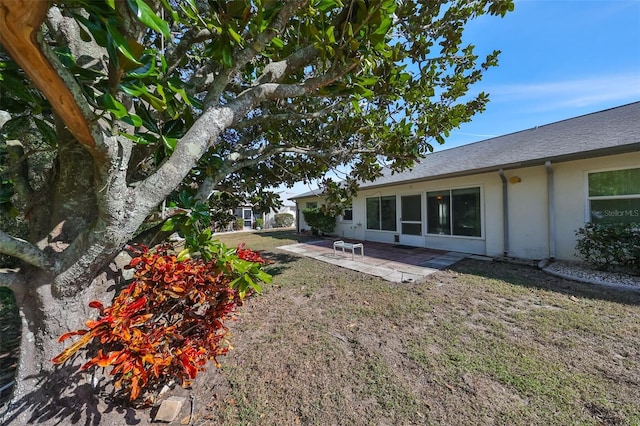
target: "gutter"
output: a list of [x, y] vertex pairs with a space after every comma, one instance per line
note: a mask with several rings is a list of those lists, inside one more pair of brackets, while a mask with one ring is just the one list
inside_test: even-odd
[[545, 167], [547, 174], [547, 189], [548, 203], [549, 239], [549, 256], [550, 260], [555, 260], [556, 256], [556, 234], [555, 211], [555, 201], [554, 178], [553, 170], [551, 166], [551, 161], [545, 161]]
[[502, 183], [503, 207], [503, 255], [508, 257], [509, 247], [509, 225], [508, 202], [508, 189], [507, 180], [503, 169], [499, 169], [498, 172], [500, 176]]

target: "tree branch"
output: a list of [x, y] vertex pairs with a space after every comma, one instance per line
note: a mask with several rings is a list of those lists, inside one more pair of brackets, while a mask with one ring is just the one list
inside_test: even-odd
[[195, 198], [204, 202], [209, 199], [220, 182], [226, 178], [230, 174], [238, 171], [243, 168], [255, 165], [278, 153], [284, 152], [283, 147], [278, 147], [267, 145], [255, 150], [250, 150], [244, 153], [234, 152], [228, 155], [226, 160], [221, 168], [212, 176], [207, 176], [198, 189]]
[[309, 45], [294, 52], [288, 57], [280, 61], [269, 63], [264, 69], [262, 75], [256, 80], [256, 85], [261, 84], [280, 81], [280, 80], [293, 72], [298, 70], [313, 61], [318, 55], [318, 50], [313, 45]]
[[166, 75], [171, 75], [180, 65], [181, 60], [193, 44], [202, 42], [213, 37], [214, 35], [211, 31], [202, 29], [198, 30], [193, 29], [186, 32], [178, 44], [172, 44], [167, 48], [167, 52], [165, 56], [168, 64], [172, 64], [168, 68]]
[[[204, 103], [204, 112], [178, 143], [171, 157], [153, 174], [140, 183], [135, 189], [135, 198], [140, 201], [139, 209], [151, 209], [168, 196], [172, 188], [176, 187], [189, 171], [193, 163], [201, 158], [209, 147], [222, 133], [226, 129], [238, 123], [258, 103], [267, 99], [297, 97], [305, 95], [338, 79], [356, 67], [358, 62], [335, 70], [320, 77], [311, 79], [301, 84], [284, 84], [266, 83], [246, 90], [235, 99], [225, 105], [214, 106], [229, 80], [232, 71], [239, 69], [238, 64], [253, 57], [260, 50], [259, 46], [249, 54], [239, 54], [239, 60], [229, 73], [223, 73], [214, 80]], [[285, 5], [279, 15], [283, 23], [289, 22], [286, 14], [291, 14], [305, 1], [294, 1]]]
[[229, 174], [233, 173], [245, 168], [254, 166], [278, 154], [287, 153], [298, 154], [310, 156], [327, 162], [338, 157], [356, 154], [374, 154], [378, 151], [371, 149], [335, 149], [323, 151], [319, 151], [313, 147], [300, 147], [292, 145], [280, 144], [282, 145], [266, 145], [258, 149], [250, 150], [243, 153], [235, 152], [229, 155], [222, 168], [217, 171], [214, 176], [208, 176], [199, 187], [196, 198], [204, 202], [209, 199], [220, 182], [224, 180]]
[[32, 244], [24, 240], [13, 237], [0, 230], [0, 253], [15, 257], [29, 264], [45, 270], [52, 270], [53, 264], [50, 259], [46, 256], [44, 252]]
[[173, 189], [177, 187], [193, 166], [204, 154], [212, 143], [221, 135], [223, 131], [231, 126], [236, 119], [236, 115], [245, 115], [243, 109], [248, 105], [236, 105], [234, 109], [224, 106], [207, 109], [180, 140], [170, 158], [154, 173], [141, 182], [135, 189], [135, 197], [139, 202], [138, 208], [145, 210], [154, 208], [171, 193]]
[[241, 121], [235, 128], [238, 130], [257, 125], [259, 126], [265, 123], [276, 121], [311, 120], [321, 118], [339, 106], [338, 102], [331, 105], [319, 111], [307, 114], [291, 112], [292, 113], [274, 114], [264, 115], [255, 117]]
[[6, 143], [10, 161], [13, 165], [9, 170], [14, 182], [14, 185], [22, 200], [28, 200], [32, 194], [33, 190], [29, 183], [27, 157], [24, 152], [24, 148], [21, 142], [17, 140], [8, 140]]
[[0, 268], [0, 287], [6, 287], [16, 289], [14, 288], [23, 287], [26, 283], [24, 274], [20, 274], [20, 270], [16, 269]]
[[319, 77], [309, 79], [303, 83], [292, 84], [264, 83], [246, 90], [238, 96], [237, 100], [245, 101], [243, 98], [251, 98], [254, 104], [269, 99], [280, 99], [300, 97], [307, 95], [320, 88], [328, 85], [334, 82], [355, 68], [359, 62], [355, 62], [347, 67], [340, 68]]
[[35, 85], [47, 98], [55, 111], [63, 120], [73, 135], [84, 145], [90, 149], [94, 149], [96, 144], [88, 123], [92, 118], [88, 105], [80, 106], [78, 102], [79, 97], [74, 96], [70, 88], [74, 87], [79, 94], [79, 89], [76, 82], [66, 69], [60, 65], [58, 60], [43, 41], [39, 33], [40, 27], [44, 20], [50, 5], [49, 1], [5, 0], [0, 0], [0, 42], [11, 56], [21, 67], [33, 81]]
[[267, 30], [257, 36], [254, 41], [245, 48], [237, 52], [233, 58], [233, 66], [221, 73], [214, 79], [204, 100], [205, 107], [216, 101], [221, 95], [225, 89], [231, 77], [237, 74], [243, 67], [257, 56], [271, 41], [276, 36], [287, 27], [290, 19], [298, 9], [307, 3], [307, 0], [295, 0], [286, 2], [271, 22]]

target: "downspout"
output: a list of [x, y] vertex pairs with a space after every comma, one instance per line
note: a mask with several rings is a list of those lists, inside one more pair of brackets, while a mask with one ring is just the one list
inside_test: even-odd
[[509, 225], [508, 202], [508, 191], [507, 180], [503, 169], [499, 169], [499, 174], [502, 181], [503, 208], [503, 252], [504, 256], [507, 256], [509, 252]]
[[296, 199], [296, 229], [297, 233], [300, 233], [300, 211], [298, 202]]
[[547, 184], [548, 206], [549, 235], [549, 257], [551, 260], [555, 260], [556, 254], [556, 234], [555, 209], [554, 176], [550, 161], [545, 161], [545, 167], [547, 174]]

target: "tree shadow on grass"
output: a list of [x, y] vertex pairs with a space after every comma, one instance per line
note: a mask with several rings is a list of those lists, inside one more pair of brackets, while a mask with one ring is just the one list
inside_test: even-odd
[[14, 385], [16, 368], [19, 360], [20, 340], [20, 327], [21, 321], [13, 292], [9, 289], [5, 287], [0, 287], [0, 389], [0, 413], [4, 405], [9, 400]]
[[37, 389], [10, 403], [4, 412], [0, 414], [0, 420], [4, 425], [21, 424], [25, 421], [29, 424], [82, 424], [88, 426], [94, 426], [105, 424], [137, 425], [142, 423], [134, 408], [125, 406], [122, 401], [105, 399], [100, 387], [94, 388], [87, 380], [89, 373], [81, 371], [78, 364], [61, 366], [53, 372], [46, 372], [38, 377], [28, 376], [28, 380], [38, 380]]
[[583, 298], [595, 299], [630, 305], [640, 305], [640, 291], [634, 288], [610, 287], [575, 281], [552, 276], [533, 266], [503, 262], [494, 262], [466, 259], [451, 266], [449, 270], [460, 273], [476, 275], [487, 278], [501, 280], [517, 286], [548, 290]]
[[265, 231], [256, 232], [255, 235], [261, 237], [266, 237], [276, 239], [289, 240], [293, 240], [299, 242], [306, 242], [320, 239], [323, 237], [316, 236], [309, 234], [304, 234], [298, 233], [294, 230], [290, 229], [281, 230]]
[[285, 253], [263, 252], [265, 253], [261, 253], [263, 258], [270, 263], [264, 267], [264, 271], [273, 276], [279, 275], [288, 269], [292, 267], [292, 263], [299, 261], [301, 257]]

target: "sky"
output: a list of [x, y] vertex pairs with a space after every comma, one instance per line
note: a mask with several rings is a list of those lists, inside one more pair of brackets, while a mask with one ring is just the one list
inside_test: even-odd
[[[467, 25], [464, 40], [476, 46], [476, 52], [481, 58], [495, 49], [501, 50], [498, 67], [490, 69], [472, 91], [489, 93], [490, 101], [485, 111], [452, 132], [443, 146], [435, 145], [435, 150], [447, 149], [626, 104], [640, 100], [640, 0], [515, 0], [515, 10], [502, 18], [484, 16]], [[288, 193], [300, 194], [318, 186], [299, 183], [290, 189], [280, 188]]]

